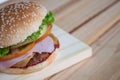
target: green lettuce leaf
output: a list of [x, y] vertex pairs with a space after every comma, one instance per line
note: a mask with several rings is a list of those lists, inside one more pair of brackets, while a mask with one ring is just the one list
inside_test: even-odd
[[49, 23], [53, 24], [54, 22], [54, 16], [52, 12], [50, 11], [45, 17], [43, 20], [41, 25], [38, 31], [34, 33], [30, 36], [27, 37], [26, 41], [30, 40], [31, 38], [33, 41], [37, 40], [37, 39], [40, 35], [40, 33], [41, 35], [43, 30], [44, 32], [44, 29], [47, 25]]
[[42, 23], [44, 25], [49, 24], [47, 23], [52, 23], [53, 24], [55, 20], [54, 17], [53, 13], [50, 11], [43, 20]]
[[0, 48], [0, 58], [5, 56], [8, 55], [9, 51], [9, 48]]
[[4, 56], [8, 55], [9, 51], [10, 53], [10, 48], [16, 48], [31, 42], [36, 41], [41, 34], [47, 29], [47, 24], [49, 23], [53, 24], [55, 20], [54, 17], [53, 13], [50, 11], [45, 17], [42, 22], [42, 23], [39, 28], [39, 30], [35, 32], [30, 36], [29, 36], [25, 39], [26, 40], [22, 42], [17, 44], [17, 45], [10, 46], [9, 48], [0, 48], [0, 57], [4, 57]]

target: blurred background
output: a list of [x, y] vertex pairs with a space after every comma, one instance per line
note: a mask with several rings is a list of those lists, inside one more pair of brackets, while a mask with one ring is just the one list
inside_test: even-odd
[[[60, 0], [62, 1], [56, 0], [37, 0], [49, 10], [53, 11], [55, 16], [56, 21], [55, 23], [59, 26], [66, 31], [70, 33], [81, 40], [82, 40], [87, 43], [90, 44], [95, 40], [102, 35], [108, 30], [115, 24], [119, 21], [120, 17], [120, 0]], [[91, 41], [91, 40], [96, 33], [97, 37], [97, 38]], [[85, 34], [87, 35], [84, 35]]]
[[55, 24], [56, 24], [61, 28], [80, 40], [81, 40], [87, 44], [92, 47], [93, 51], [93, 57], [77, 64], [67, 69], [62, 71], [59, 73], [52, 76], [47, 79], [50, 80], [120, 80], [120, 0], [60, 0], [39, 0], [41, 4], [45, 5], [46, 6], [48, 10], [52, 10], [54, 13], [56, 21]]
[[[53, 12], [55, 16], [55, 24], [59, 26], [59, 27], [72, 35], [80, 40], [81, 40], [90, 46], [93, 50], [93, 57], [83, 61], [71, 67], [56, 74], [52, 76], [45, 80], [120, 80], [120, 0], [37, 0], [38, 2], [39, 3], [45, 6], [48, 10], [53, 11]], [[14, 0], [9, 0], [12, 1]], [[33, 1], [35, 0], [31, 0]]]

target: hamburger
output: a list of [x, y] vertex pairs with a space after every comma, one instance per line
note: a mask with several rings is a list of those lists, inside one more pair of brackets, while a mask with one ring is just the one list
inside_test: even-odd
[[0, 9], [0, 71], [5, 73], [14, 74], [25, 74], [30, 73], [41, 70], [53, 62], [56, 56], [58, 48], [59, 48], [59, 42], [57, 38], [51, 33], [52, 26], [54, 22], [54, 17], [52, 12], [47, 12], [46, 8], [40, 5], [35, 2], [25, 1], [21, 2], [14, 3], [7, 5]]

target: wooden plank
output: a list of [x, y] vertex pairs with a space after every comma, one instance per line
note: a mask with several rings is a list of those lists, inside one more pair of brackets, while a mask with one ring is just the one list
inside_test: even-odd
[[83, 26], [73, 33], [73, 35], [87, 43], [87, 44], [91, 44], [101, 36], [108, 30], [112, 27], [113, 27], [113, 26], [116, 22], [120, 20], [120, 2], [118, 2], [118, 3], [103, 13], [92, 20]]
[[68, 32], [69, 32], [79, 25], [83, 23], [90, 18], [102, 11], [102, 10], [115, 2], [118, 2], [115, 0], [92, 0], [94, 1], [86, 0], [77, 0], [77, 2], [73, 4], [70, 5], [72, 6], [69, 6], [66, 8], [60, 11], [55, 16], [57, 25], [58, 25], [62, 28]]
[[60, 0], [62, 1], [56, 0], [36, 0], [40, 2], [39, 3], [43, 5], [49, 10], [54, 10], [65, 4], [69, 2], [71, 0]]
[[56, 79], [65, 80], [75, 80], [73, 79], [78, 80], [119, 80], [120, 74], [120, 60], [119, 62], [120, 56], [120, 22], [116, 25], [110, 30], [102, 37], [93, 44], [92, 43], [93, 53], [94, 53], [93, 57], [89, 59], [79, 63], [80, 64], [74, 65], [74, 66], [63, 71], [49, 78], [49, 80], [58, 80]]
[[[64, 5], [70, 1], [68, 0], [61, 0], [63, 1], [56, 0], [33, 0], [36, 1], [40, 3], [40, 4], [45, 6], [48, 10], [54, 10], [60, 7], [60, 6]], [[9, 3], [13, 2], [22, 1], [26, 1], [24, 0], [0, 0], [0, 4], [4, 2], [9, 2]], [[32, 0], [30, 0], [30, 1], [34, 1]]]
[[52, 75], [66, 68], [70, 67], [70, 66], [75, 64], [91, 56], [92, 54], [91, 48], [90, 47], [79, 40], [75, 38], [69, 34], [65, 32], [56, 26], [54, 26], [53, 29], [53, 31], [52, 31], [58, 39], [60, 43], [60, 48], [58, 54], [57, 52], [57, 57], [53, 64], [50, 65], [46, 68], [41, 71], [36, 72], [36, 73], [21, 75], [11, 75], [3, 73], [0, 73], [0, 80], [31, 80], [35, 79], [36, 80], [40, 80]]

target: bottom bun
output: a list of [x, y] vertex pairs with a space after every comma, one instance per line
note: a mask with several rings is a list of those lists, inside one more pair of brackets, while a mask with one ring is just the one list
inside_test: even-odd
[[57, 49], [47, 58], [49, 59], [47, 59], [41, 63], [37, 64], [38, 65], [31, 66], [27, 68], [8, 68], [4, 70], [2, 70], [0, 71], [6, 73], [11, 74], [26, 74], [38, 71], [42, 70], [44, 68], [50, 64], [55, 60], [56, 55], [58, 51], [58, 49]]

